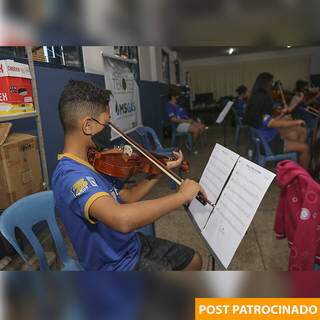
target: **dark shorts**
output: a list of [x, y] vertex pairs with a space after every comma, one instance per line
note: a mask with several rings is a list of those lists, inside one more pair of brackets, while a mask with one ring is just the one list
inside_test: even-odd
[[276, 154], [284, 153], [284, 141], [279, 137], [281, 136], [278, 136], [270, 142], [270, 147], [273, 153]]
[[169, 271], [182, 270], [186, 268], [194, 257], [195, 252], [192, 248], [166, 240], [150, 236], [146, 236], [141, 233], [137, 233], [140, 239], [141, 244], [141, 248], [140, 257], [138, 262], [134, 269], [136, 271]]

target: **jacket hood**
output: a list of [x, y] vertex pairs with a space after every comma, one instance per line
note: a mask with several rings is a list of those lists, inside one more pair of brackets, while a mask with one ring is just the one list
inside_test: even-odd
[[299, 165], [296, 163], [290, 160], [286, 160], [282, 161], [277, 164], [276, 173], [277, 175], [276, 180], [278, 185], [282, 188], [286, 187], [289, 184], [298, 176], [303, 176], [308, 179], [312, 179], [308, 172]]

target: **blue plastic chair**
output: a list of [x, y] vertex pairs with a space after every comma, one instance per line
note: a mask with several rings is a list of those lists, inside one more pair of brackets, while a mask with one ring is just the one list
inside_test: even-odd
[[168, 156], [172, 154], [172, 153], [176, 148], [173, 147], [169, 148], [164, 148], [161, 143], [156, 133], [153, 128], [144, 126], [140, 127], [139, 126], [136, 130], [142, 139], [144, 148], [148, 150], [156, 153], [160, 155]]
[[155, 228], [154, 223], [151, 223], [136, 230], [134, 231], [139, 232], [147, 236], [150, 236], [155, 237]]
[[193, 148], [192, 138], [192, 134], [189, 132], [177, 132], [176, 128], [173, 124], [171, 127], [172, 129], [171, 146], [173, 147], [177, 147], [177, 137], [182, 137], [186, 138], [186, 147], [189, 152], [191, 152]]
[[26, 257], [23, 253], [17, 241], [15, 234], [15, 229], [17, 228], [21, 230], [24, 234], [33, 248], [38, 259], [41, 271], [45, 271], [49, 270], [49, 265], [42, 246], [39, 241], [32, 228], [39, 222], [46, 221], [53, 238], [58, 255], [62, 264], [61, 270], [66, 271], [78, 271], [83, 270], [80, 264], [69, 256], [66, 249], [63, 238], [56, 221], [55, 216], [54, 200], [52, 191], [47, 191], [43, 192], [37, 193], [28, 196], [17, 201], [4, 211], [0, 217], [0, 231], [2, 234], [13, 247], [28, 266], [30, 271], [32, 268]]
[[247, 128], [248, 126], [243, 124], [242, 121], [243, 119], [240, 117], [239, 116], [236, 111], [232, 107], [232, 111], [234, 115], [236, 125], [235, 138], [235, 144], [238, 148], [239, 147], [240, 137], [240, 130], [244, 128]]
[[[251, 136], [254, 149], [253, 160], [257, 165], [263, 166], [268, 162], [272, 161], [272, 162], [284, 160], [291, 160], [297, 162], [298, 158], [296, 152], [292, 152], [277, 154], [273, 154], [273, 153], [268, 143], [260, 134], [258, 130], [252, 127], [250, 127]], [[263, 150], [263, 153], [260, 151]]]

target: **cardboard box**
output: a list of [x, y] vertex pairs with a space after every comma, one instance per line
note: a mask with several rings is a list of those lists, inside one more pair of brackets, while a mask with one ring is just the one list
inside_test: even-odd
[[34, 110], [32, 91], [31, 76], [28, 65], [15, 62], [14, 60], [0, 60], [0, 115], [6, 115], [25, 112], [33, 112]]
[[4, 143], [7, 138], [8, 134], [9, 135], [11, 127], [12, 127], [12, 124], [8, 122], [9, 123], [0, 123], [0, 146]]
[[8, 137], [5, 142], [0, 148], [0, 210], [3, 210], [19, 199], [27, 195], [44, 190], [43, 189], [43, 180], [42, 176], [39, 152], [36, 137], [26, 134], [11, 133]]

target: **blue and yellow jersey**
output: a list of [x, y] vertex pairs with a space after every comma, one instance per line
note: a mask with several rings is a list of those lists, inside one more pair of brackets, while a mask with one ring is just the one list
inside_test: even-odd
[[121, 271], [132, 270], [135, 266], [138, 260], [140, 252], [140, 242], [136, 232], [122, 233], [114, 230], [101, 222], [93, 220], [89, 215], [89, 209], [93, 202], [97, 199], [104, 196], [111, 196], [121, 204], [121, 199], [119, 192], [124, 184], [118, 179], [100, 174], [87, 162], [79, 158], [72, 154], [63, 154], [58, 157], [59, 161], [52, 178], [52, 187], [54, 195], [56, 208], [63, 221], [66, 231], [72, 243], [81, 264], [85, 270], [101, 270], [112, 271], [117, 270]]

